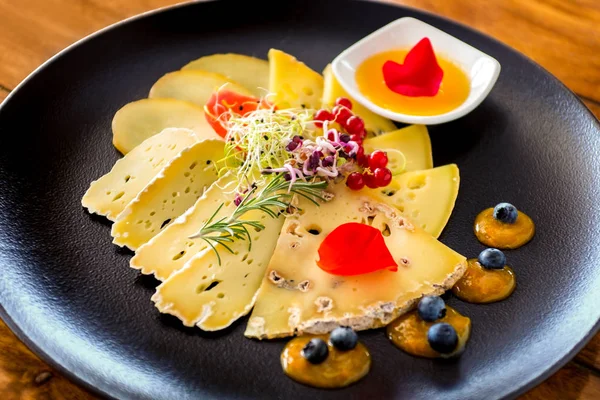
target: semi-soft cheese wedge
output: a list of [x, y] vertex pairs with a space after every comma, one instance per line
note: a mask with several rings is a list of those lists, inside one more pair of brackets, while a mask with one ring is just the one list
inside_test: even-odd
[[135, 255], [130, 262], [130, 267], [141, 270], [142, 274], [153, 274], [158, 280], [165, 280], [174, 272], [182, 268], [187, 261], [200, 252], [208, 248], [208, 244], [201, 239], [194, 239], [188, 238], [196, 233], [213, 214], [222, 203], [223, 206], [215, 216], [214, 221], [234, 213], [235, 207], [233, 200], [236, 194], [233, 190], [235, 186], [235, 179], [230, 175], [225, 175], [210, 186], [191, 208], [149, 241], [138, 248]]
[[[466, 259], [402, 217], [391, 207], [375, 202], [372, 198], [350, 190], [343, 183], [331, 188], [333, 199], [318, 206], [301, 201], [300, 206], [305, 212], [287, 218], [258, 294], [253, 312], [249, 320], [245, 334], [251, 338], [268, 339], [306, 333], [318, 334], [328, 332], [340, 325], [349, 326], [356, 330], [362, 330], [384, 326], [408, 310], [424, 295], [439, 295], [452, 286], [464, 273], [466, 266]], [[382, 270], [367, 274], [352, 276], [336, 276], [323, 271], [317, 264], [319, 246], [324, 238], [338, 226], [350, 222], [365, 222], [382, 230], [386, 244], [398, 265], [397, 272]]]
[[405, 171], [409, 171], [429, 169], [433, 167], [432, 151], [430, 138], [427, 129], [424, 125], [412, 125], [372, 138], [366, 139], [363, 144], [366, 154], [378, 149], [382, 150], [391, 149], [400, 150], [404, 155], [406, 159]]
[[90, 212], [105, 216], [112, 221], [117, 217], [130, 202], [160, 171], [160, 170], [184, 149], [199, 141], [193, 131], [187, 129], [169, 128], [158, 134], [147, 139], [115, 163], [111, 171], [92, 183], [82, 199], [82, 204]]
[[460, 180], [458, 167], [454, 164], [450, 164], [431, 169], [407, 172], [392, 178], [392, 182], [386, 188], [372, 189], [362, 189], [367, 193], [381, 202], [396, 208], [401, 216], [405, 217], [414, 224], [418, 226], [436, 238], [440, 235], [447, 223], [453, 210], [458, 193]]
[[239, 240], [229, 244], [234, 253], [230, 253], [221, 246], [217, 246], [221, 259], [221, 265], [212, 249], [206, 249], [187, 262], [183, 268], [175, 272], [159, 286], [152, 298], [160, 312], [171, 314], [177, 317], [187, 326], [195, 325], [204, 330], [211, 331], [223, 329], [250, 311], [254, 303], [256, 292], [262, 281], [265, 270], [276, 244], [284, 218], [273, 218], [261, 211], [250, 211], [242, 217], [249, 220], [260, 220], [266, 228], [258, 232], [252, 232], [252, 248], [248, 252], [248, 241]]
[[222, 74], [232, 81], [237, 82], [252, 92], [256, 97], [264, 97], [267, 93], [269, 82], [269, 63], [265, 60], [240, 54], [229, 53], [225, 54], [215, 54], [202, 57], [189, 63], [182, 68], [182, 70], [202, 70]]
[[322, 107], [331, 108], [335, 105], [336, 98], [343, 97], [350, 99], [353, 105], [352, 112], [363, 119], [369, 137], [376, 136], [384, 133], [393, 131], [397, 129], [396, 125], [392, 121], [372, 112], [355, 100], [344, 90], [335, 77], [329, 63], [323, 72], [324, 81], [324, 85], [322, 103]]
[[173, 127], [192, 129], [200, 139], [220, 138], [214, 131], [207, 121], [202, 108], [189, 102], [175, 99], [141, 99], [127, 104], [117, 111], [112, 122], [113, 144], [121, 153], [126, 154], [146, 139], [159, 133], [165, 129]]
[[212, 94], [222, 88], [236, 92], [245, 95], [253, 95], [250, 91], [241, 85], [229, 79], [225, 76], [217, 73], [198, 70], [183, 70], [169, 73], [160, 78], [152, 87], [149, 94], [149, 98], [171, 98], [191, 102], [198, 106], [203, 107], [208, 101]]
[[270, 68], [269, 83], [269, 90], [273, 95], [267, 99], [273, 102], [280, 108], [306, 108], [317, 109], [320, 107], [323, 90], [323, 77], [318, 73], [308, 67], [293, 56], [276, 49], [271, 49], [268, 54]]
[[158, 175], [132, 200], [118, 217], [112, 227], [111, 234], [114, 238], [113, 243], [135, 250], [156, 235], [169, 224], [193, 205], [203, 194], [205, 189], [209, 187], [218, 177], [216, 162], [224, 158], [224, 141], [212, 139], [198, 142], [184, 150], [160, 171]]

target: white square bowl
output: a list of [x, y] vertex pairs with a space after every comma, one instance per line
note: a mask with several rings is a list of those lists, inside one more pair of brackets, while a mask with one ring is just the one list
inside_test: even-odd
[[[373, 112], [389, 119], [404, 123], [430, 125], [444, 123], [462, 117], [477, 107], [491, 91], [500, 73], [500, 63], [492, 57], [456, 38], [430, 25], [411, 17], [405, 17], [392, 22], [360, 40], [337, 56], [332, 63], [332, 70], [341, 85], [354, 99]], [[436, 53], [457, 65], [468, 74], [470, 82], [470, 91], [466, 100], [458, 107], [446, 113], [432, 116], [419, 116], [394, 112], [376, 105], [364, 96], [358, 88], [355, 77], [356, 69], [364, 60], [377, 53], [393, 49], [409, 49], [425, 37], [429, 38]]]

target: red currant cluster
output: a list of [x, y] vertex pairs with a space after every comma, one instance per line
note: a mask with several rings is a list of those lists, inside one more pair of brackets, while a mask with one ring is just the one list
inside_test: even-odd
[[359, 166], [365, 169], [361, 172], [354, 172], [349, 175], [346, 182], [347, 186], [353, 190], [360, 190], [365, 186], [372, 188], [380, 188], [389, 185], [392, 179], [392, 172], [387, 168], [388, 160], [385, 152], [378, 150], [366, 155], [362, 144], [366, 134], [364, 122], [361, 118], [352, 113], [352, 102], [346, 98], [341, 97], [336, 100], [335, 105], [331, 111], [325, 109], [321, 109], [317, 111], [314, 117], [317, 127], [322, 127], [324, 121], [335, 122], [341, 125], [350, 136], [349, 139], [357, 143], [359, 148], [356, 154], [356, 161]]
[[317, 111], [314, 117], [315, 121], [321, 121], [315, 123], [317, 127], [321, 128], [324, 121], [337, 122], [350, 136], [349, 140], [354, 141], [362, 148], [362, 143], [366, 135], [364, 122], [360, 117], [353, 114], [352, 111], [352, 102], [346, 98], [341, 97], [336, 100], [335, 105], [331, 111], [325, 109], [321, 109]]
[[362, 173], [360, 172], [354, 172], [349, 175], [346, 181], [347, 186], [353, 190], [360, 190], [365, 186], [374, 189], [388, 186], [392, 179], [392, 172], [387, 168], [388, 160], [386, 153], [380, 150], [375, 150], [374, 152], [368, 155], [364, 154], [357, 154], [357, 161], [359, 165], [365, 168]]

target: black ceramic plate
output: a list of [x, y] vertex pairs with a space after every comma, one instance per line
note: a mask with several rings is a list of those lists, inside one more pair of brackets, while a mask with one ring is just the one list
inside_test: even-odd
[[[75, 45], [39, 69], [8, 98], [0, 110], [0, 301], [3, 318], [31, 348], [79, 382], [108, 397], [146, 399], [259, 398], [363, 399], [367, 398], [490, 399], [516, 396], [551, 374], [573, 356], [597, 330], [600, 313], [600, 211], [600, 128], [597, 120], [563, 85], [531, 61], [493, 40], [455, 23], [406, 8], [359, 1], [278, 1], [275, 8], [260, 0], [242, 2], [226, 1], [192, 4], [155, 13], [114, 26]], [[243, 338], [245, 318], [224, 332], [210, 333], [184, 328], [172, 317], [159, 315], [149, 299], [157, 282], [127, 267], [130, 254], [111, 244], [109, 222], [89, 215], [79, 203], [90, 182], [108, 171], [119, 156], [111, 143], [111, 118], [123, 104], [146, 96], [154, 80], [195, 58], [216, 52], [238, 52], [265, 58], [270, 46], [285, 50], [319, 71], [347, 46], [394, 19], [411, 15], [438, 27], [494, 56], [503, 65], [500, 79], [488, 98], [472, 113], [458, 121], [430, 128], [435, 164], [457, 163], [461, 172], [461, 188], [454, 213], [440, 240], [470, 258], [483, 250], [472, 233], [472, 223], [478, 211], [502, 201], [510, 201], [532, 216], [539, 228], [533, 242], [507, 255], [518, 276], [518, 290], [506, 301], [490, 305], [469, 305], [450, 297], [450, 304], [473, 319], [473, 333], [465, 353], [458, 361], [442, 362], [410, 357], [392, 346], [381, 330], [360, 333], [373, 356], [373, 370], [364, 380], [344, 390], [326, 391], [305, 387], [283, 376], [278, 360], [284, 341], [258, 342]]]

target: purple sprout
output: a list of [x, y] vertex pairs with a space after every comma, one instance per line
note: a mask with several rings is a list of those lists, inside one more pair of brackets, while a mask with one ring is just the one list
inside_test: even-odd
[[324, 158], [322, 162], [322, 166], [327, 168], [333, 166], [335, 162], [335, 160], [334, 156], [328, 156]]

